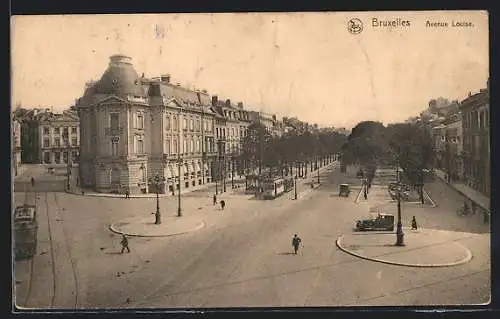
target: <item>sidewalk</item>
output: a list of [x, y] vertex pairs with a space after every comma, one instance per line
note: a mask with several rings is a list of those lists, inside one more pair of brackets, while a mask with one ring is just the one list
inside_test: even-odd
[[471, 188], [462, 183], [448, 183], [445, 178], [446, 173], [440, 170], [434, 169], [435, 175], [448, 185], [455, 190], [465, 197], [474, 202], [485, 210], [490, 212], [490, 198]]
[[154, 224], [151, 217], [137, 217], [126, 219], [114, 224], [109, 227], [112, 232], [129, 236], [138, 237], [165, 237], [183, 234], [196, 231], [204, 227], [205, 223], [202, 216], [196, 215], [181, 216], [183, 217], [162, 216], [162, 223], [158, 225]]
[[[91, 191], [84, 189], [84, 194], [82, 194], [82, 189], [76, 185], [76, 181], [73, 177], [70, 182], [70, 189], [65, 192], [75, 195], [86, 196], [116, 198], [125, 198], [125, 194], [102, 193]], [[206, 183], [206, 184], [194, 186], [187, 188], [181, 188], [181, 194], [185, 194], [207, 189], [215, 186], [215, 183]], [[252, 197], [254, 194], [242, 194], [242, 188], [231, 189], [231, 179], [228, 180], [226, 180], [226, 192], [223, 194], [230, 195], [243, 195]], [[317, 174], [317, 170], [308, 173], [308, 177], [298, 178], [297, 181], [297, 186], [306, 184], [310, 189], [311, 178], [311, 174]], [[156, 193], [148, 193], [146, 194], [130, 194], [130, 198], [156, 198]], [[166, 194], [159, 194], [158, 196], [162, 198], [175, 197], [178, 195], [177, 190], [173, 196], [170, 192]], [[324, 171], [328, 168], [336, 165], [336, 161], [326, 165], [319, 169], [320, 173]], [[245, 177], [238, 178], [234, 178], [234, 182], [240, 182], [245, 180]], [[74, 178], [78, 173], [74, 167], [72, 174]]]
[[[76, 186], [76, 182], [74, 178], [72, 178], [70, 184], [70, 189], [65, 192], [76, 195], [87, 196], [99, 197], [118, 198], [125, 198], [125, 194], [107, 193], [101, 193], [88, 190], [84, 188], [84, 194], [82, 194], [82, 190], [80, 187]], [[211, 187], [215, 187], [215, 183], [206, 183], [202, 185], [192, 186], [188, 188], [181, 188], [181, 194], [191, 193], [196, 191], [205, 190]], [[156, 193], [147, 193], [145, 194], [130, 194], [130, 198], [156, 198]], [[230, 186], [232, 180], [229, 180], [229, 187], [225, 188], [228, 190], [225, 194], [229, 194], [238, 192], [242, 189], [232, 189]], [[178, 194], [177, 190], [173, 196], [171, 192], [164, 194], [157, 195], [161, 198], [176, 197]], [[234, 182], [239, 182], [244, 181], [244, 177], [240, 178], [234, 178]], [[73, 171], [72, 176], [77, 176], [77, 171]], [[226, 181], [226, 186], [228, 183], [228, 181]]]
[[404, 229], [406, 246], [400, 247], [395, 245], [396, 237], [395, 232], [362, 232], [342, 235], [337, 239], [336, 244], [339, 249], [353, 256], [367, 260], [394, 265], [413, 267], [446, 267], [460, 265], [469, 262], [472, 258], [472, 254], [469, 249], [457, 242], [472, 236], [468, 233], [464, 233], [420, 228], [419, 230]]

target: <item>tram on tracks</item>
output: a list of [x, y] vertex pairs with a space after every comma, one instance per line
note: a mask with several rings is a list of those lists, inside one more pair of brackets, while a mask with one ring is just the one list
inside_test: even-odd
[[263, 198], [266, 199], [274, 199], [284, 194], [285, 190], [285, 180], [282, 178], [269, 178], [264, 180], [262, 184], [263, 192]]
[[37, 247], [37, 235], [38, 227], [36, 203], [36, 192], [26, 192], [25, 204], [16, 206], [13, 213], [14, 243], [14, 254], [16, 260], [32, 258], [36, 253]]

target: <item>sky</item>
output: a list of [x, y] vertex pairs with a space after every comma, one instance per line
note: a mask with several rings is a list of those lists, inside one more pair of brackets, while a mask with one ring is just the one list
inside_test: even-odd
[[[351, 128], [362, 120], [373, 120], [388, 123], [403, 121], [427, 108], [428, 100], [442, 96], [452, 100], [465, 98], [470, 91], [475, 92], [486, 86], [489, 71], [488, 16], [486, 11], [421, 11], [413, 12], [248, 13], [182, 14], [15, 16], [11, 19], [12, 105], [19, 103], [25, 107], [52, 107], [56, 111], [69, 107], [83, 94], [85, 82], [99, 79], [106, 69], [112, 54], [129, 55], [138, 74], [152, 77], [167, 73], [171, 74], [171, 81], [193, 88], [204, 89], [220, 98], [244, 103], [247, 109], [272, 113], [278, 116], [296, 116], [301, 120], [320, 125]], [[348, 32], [348, 20], [358, 18], [363, 26], [361, 33]], [[396, 21], [397, 26], [377, 26], [375, 21]], [[470, 22], [472, 26], [452, 26], [457, 22]], [[429, 25], [436, 22], [449, 23], [447, 27]], [[408, 21], [408, 25], [402, 26], [402, 21]]]

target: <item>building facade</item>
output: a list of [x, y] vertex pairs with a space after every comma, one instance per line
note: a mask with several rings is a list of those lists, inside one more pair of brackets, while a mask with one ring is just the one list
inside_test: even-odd
[[20, 126], [19, 140], [20, 146], [20, 160], [22, 163], [41, 164], [66, 164], [72, 161], [77, 163], [79, 154], [79, 121], [77, 113], [71, 110], [67, 110], [61, 113], [54, 113], [48, 109], [38, 109], [26, 109], [16, 115], [16, 120]]
[[242, 145], [244, 137], [247, 133], [247, 129], [251, 122], [249, 111], [245, 110], [241, 101], [236, 104], [232, 103], [230, 99], [223, 101], [219, 100], [218, 95], [212, 96], [212, 105], [213, 109], [218, 115], [216, 138], [220, 147], [219, 159], [223, 163], [219, 165], [225, 173], [225, 178], [230, 179], [244, 175], [244, 167], [243, 162], [240, 157], [242, 153]]
[[12, 139], [11, 144], [12, 150], [11, 148], [12, 164], [12, 171], [15, 177], [16, 176], [18, 175], [18, 171], [21, 164], [21, 123], [17, 120], [13, 119], [12, 122]]
[[490, 171], [490, 132], [489, 101], [489, 83], [486, 89], [482, 89], [479, 93], [471, 94], [461, 102], [460, 108], [462, 115], [463, 147], [464, 175], [464, 180], [467, 185], [481, 192], [489, 197], [491, 188]]
[[462, 153], [463, 149], [462, 122], [460, 118], [455, 118], [446, 123], [444, 128], [445, 134], [445, 160], [446, 172], [448, 173], [450, 180], [455, 182], [463, 180], [463, 166]]
[[37, 118], [38, 127], [37, 128], [38, 132], [36, 133], [38, 149], [38, 157], [43, 164], [60, 164], [77, 163], [79, 159], [79, 145], [80, 141], [79, 124], [79, 119], [77, 115], [72, 112], [65, 112], [61, 114], [47, 113], [40, 114]]
[[274, 132], [275, 121], [276, 117], [275, 115], [260, 111], [261, 112], [255, 111], [250, 111], [249, 116], [250, 121], [253, 123], [259, 123], [263, 125], [270, 133]]
[[435, 158], [435, 167], [441, 170], [447, 171], [446, 158], [446, 127], [443, 123], [438, 125], [431, 128], [431, 132], [434, 144], [433, 149], [436, 155]]
[[[174, 194], [182, 189], [204, 184], [213, 181], [213, 167], [217, 159], [216, 132], [216, 113], [212, 110], [210, 98], [206, 91], [192, 90], [171, 83], [169, 75], [148, 79], [138, 76], [128, 56], [115, 55], [110, 58], [109, 66], [99, 81], [88, 85], [82, 98], [78, 99], [81, 133], [80, 177], [83, 187], [88, 187], [100, 192], [137, 193], [157, 192]], [[157, 176], [159, 182], [154, 182]]]

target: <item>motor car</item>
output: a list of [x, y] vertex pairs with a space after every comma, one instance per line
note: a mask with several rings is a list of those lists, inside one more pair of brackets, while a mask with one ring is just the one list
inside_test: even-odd
[[355, 229], [358, 231], [394, 231], [394, 215], [390, 214], [380, 213], [375, 214], [371, 214], [366, 218], [361, 220], [357, 220]]
[[348, 184], [340, 184], [339, 187], [339, 196], [341, 196], [348, 197], [350, 193], [350, 185]]

